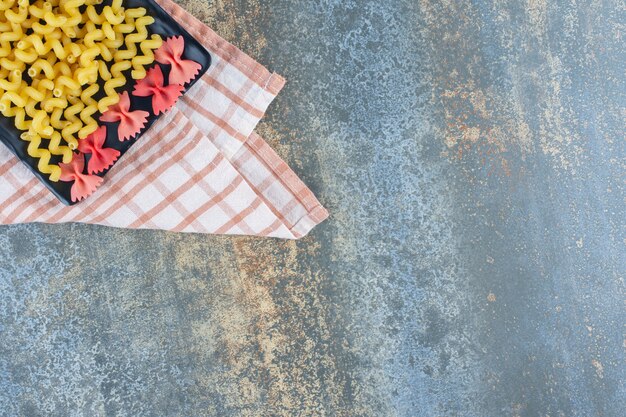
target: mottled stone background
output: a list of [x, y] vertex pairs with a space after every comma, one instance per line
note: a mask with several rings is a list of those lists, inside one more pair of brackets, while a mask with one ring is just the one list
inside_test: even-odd
[[258, 129], [329, 208], [332, 217], [301, 242], [118, 230], [84, 225], [27, 225], [0, 228], [0, 416], [623, 416], [626, 399], [625, 284], [625, 50], [626, 14], [623, 1], [476, 0], [188, 0], [184, 5], [226, 38], [290, 81]]

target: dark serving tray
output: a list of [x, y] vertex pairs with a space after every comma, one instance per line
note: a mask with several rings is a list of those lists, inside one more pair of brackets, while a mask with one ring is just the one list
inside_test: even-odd
[[[183, 36], [185, 44], [183, 58], [195, 61], [201, 65], [201, 69], [193, 80], [185, 86], [184, 94], [207, 70], [211, 63], [211, 57], [208, 51], [153, 0], [123, 0], [123, 6], [127, 8], [143, 7], [147, 9], [147, 14], [154, 18], [155, 22], [147, 27], [149, 34], [159, 34], [164, 40], [171, 36]], [[67, 205], [73, 205], [70, 194], [72, 183], [59, 181], [55, 182], [50, 181], [45, 174], [40, 173], [37, 168], [38, 159], [30, 157], [27, 152], [28, 142], [20, 139], [21, 131], [14, 127], [13, 118], [8, 118], [0, 115], [0, 139], [54, 194], [60, 200]], [[98, 120], [100, 125], [107, 125], [107, 136], [104, 147], [117, 149], [121, 153], [116, 163], [122, 160], [123, 155], [147, 130], [160, 116], [154, 115], [151, 111], [151, 97], [135, 97], [131, 93], [136, 81], [130, 77], [131, 69], [124, 73], [128, 81], [126, 85], [115, 90], [119, 92], [128, 91], [131, 103], [130, 110], [146, 110], [150, 115], [144, 128], [134, 138], [122, 142], [117, 139], [116, 123], [99, 122], [100, 112], [96, 113], [91, 117]], [[155, 61], [153, 65], [160, 65], [166, 82], [169, 74], [169, 66], [159, 64]], [[61, 162], [61, 156], [53, 155], [50, 161], [51, 165]], [[102, 89], [93, 97], [97, 100], [104, 95]], [[111, 0], [105, 0], [97, 9], [111, 4]], [[102, 177], [107, 173], [108, 169], [97, 175]], [[42, 140], [42, 146], [47, 145], [47, 140]]]

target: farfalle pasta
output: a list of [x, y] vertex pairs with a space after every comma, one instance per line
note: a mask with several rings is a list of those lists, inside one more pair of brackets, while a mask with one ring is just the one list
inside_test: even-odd
[[155, 51], [154, 56], [155, 60], [162, 64], [170, 66], [169, 83], [182, 85], [191, 81], [201, 69], [201, 65], [195, 61], [183, 59], [182, 57], [184, 49], [184, 40], [182, 36], [173, 36], [164, 41], [161, 47]]
[[182, 94], [184, 89], [184, 85], [174, 84], [164, 85], [164, 77], [160, 66], [156, 66], [148, 70], [146, 77], [136, 83], [132, 94], [139, 97], [152, 97], [152, 108], [155, 114], [160, 114], [170, 109]]
[[[73, 177], [66, 172], [82, 141], [98, 129], [96, 113], [105, 113], [109, 107], [119, 102], [119, 94], [116, 90], [131, 81], [126, 79], [124, 72], [130, 69], [131, 79], [140, 80], [146, 76], [146, 66], [154, 62], [154, 51], [163, 43], [158, 35], [149, 35], [147, 28], [155, 20], [146, 14], [146, 8], [124, 8], [122, 0], [115, 0], [104, 6], [100, 4], [102, 0], [0, 0], [0, 114], [12, 118], [16, 128], [23, 132], [19, 137], [28, 142], [27, 155], [37, 159], [37, 169], [52, 181]], [[64, 171], [53, 161], [59, 161], [66, 167]], [[86, 143], [82, 148], [90, 148]]]
[[118, 150], [111, 148], [105, 148], [104, 143], [106, 136], [106, 126], [101, 126], [86, 138], [80, 141], [79, 144], [78, 150], [84, 154], [91, 154], [87, 170], [89, 174], [99, 173], [107, 169], [114, 164], [114, 163], [121, 154]]
[[125, 91], [120, 94], [120, 98], [118, 103], [112, 106], [105, 112], [101, 115], [100, 120], [106, 122], [119, 122], [117, 133], [118, 139], [121, 141], [125, 141], [134, 137], [145, 127], [149, 113], [142, 110], [130, 110], [130, 99], [128, 93]]

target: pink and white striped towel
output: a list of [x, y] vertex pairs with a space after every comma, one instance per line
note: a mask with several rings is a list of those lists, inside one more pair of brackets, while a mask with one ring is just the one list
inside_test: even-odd
[[212, 66], [174, 108], [154, 124], [108, 173], [102, 186], [91, 196], [75, 206], [65, 206], [4, 146], [0, 146], [0, 224], [35, 222], [54, 223], [77, 222], [98, 224], [113, 227], [159, 229], [182, 232], [249, 235], [296, 239], [305, 235], [329, 215], [312, 193], [266, 143], [252, 131], [284, 84], [284, 79], [268, 70], [225, 40], [170, 0], [157, 0], [160, 5], [205, 46], [212, 56]]

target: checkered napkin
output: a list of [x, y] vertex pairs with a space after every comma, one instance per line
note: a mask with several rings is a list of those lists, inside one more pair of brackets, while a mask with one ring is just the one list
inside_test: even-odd
[[295, 239], [305, 235], [329, 215], [312, 193], [253, 129], [284, 84], [283, 78], [269, 71], [222, 38], [170, 0], [157, 0], [160, 5], [205, 46], [212, 56], [212, 66], [174, 107], [154, 124], [108, 173], [102, 186], [91, 196], [75, 206], [64, 206], [5, 146], [0, 146], [0, 224], [35, 222], [53, 223], [80, 222], [127, 228], [161, 229], [181, 232], [252, 235]]

